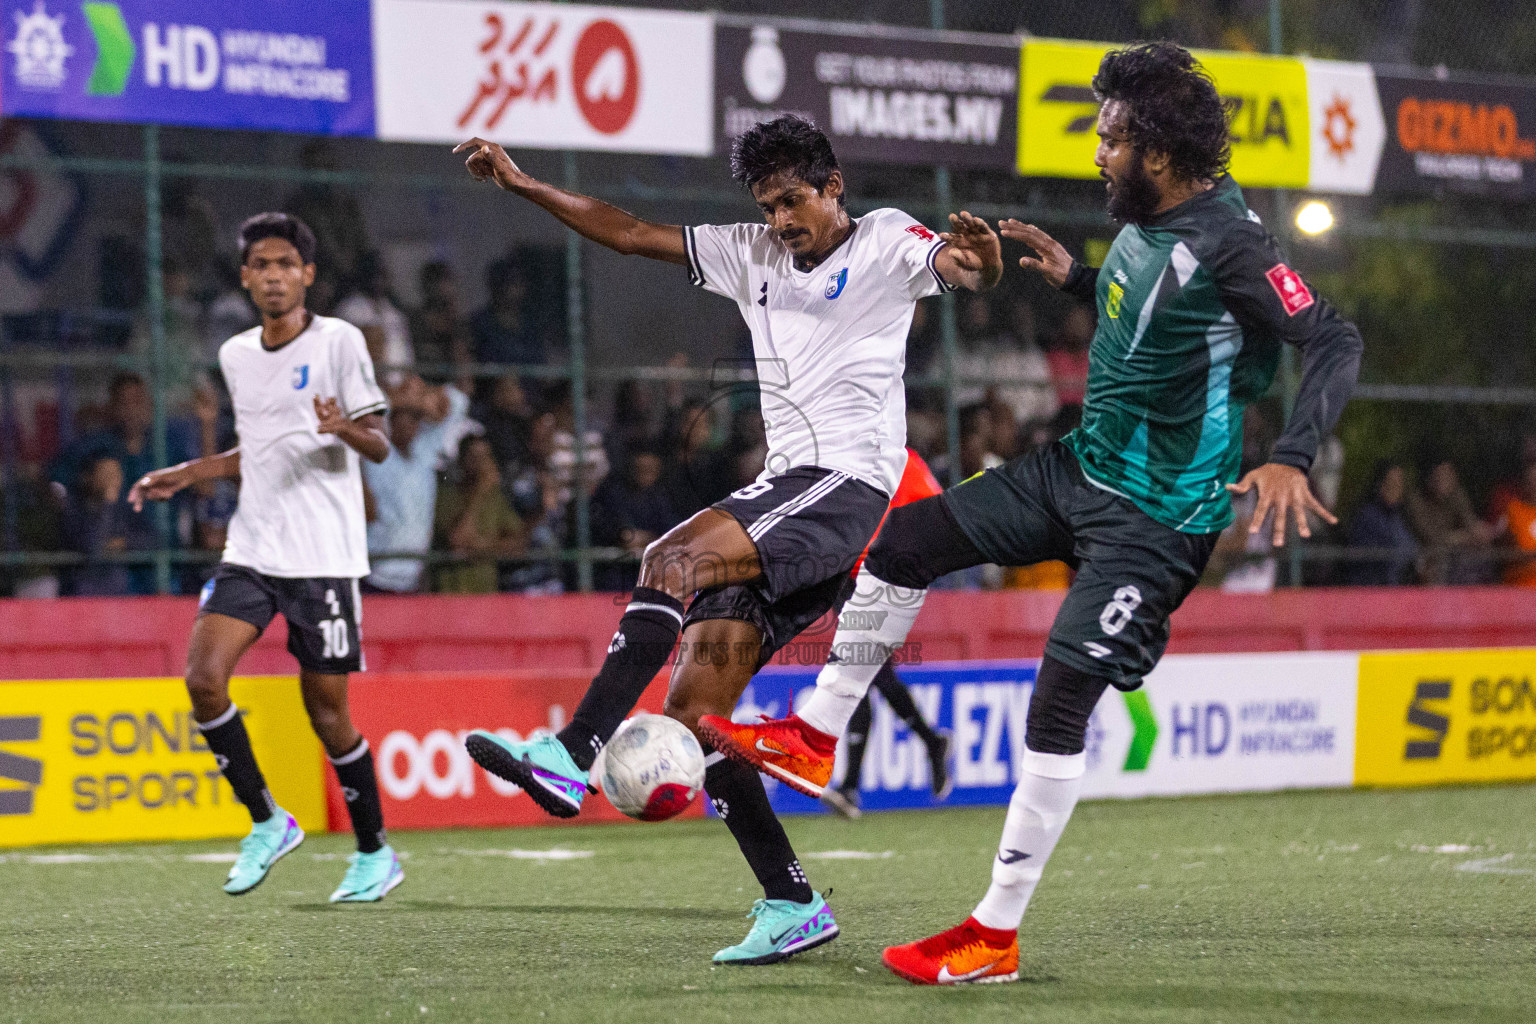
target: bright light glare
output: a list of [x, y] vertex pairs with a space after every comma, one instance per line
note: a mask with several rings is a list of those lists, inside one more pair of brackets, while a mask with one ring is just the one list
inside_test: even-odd
[[1323, 202], [1314, 200], [1306, 203], [1298, 210], [1296, 217], [1296, 225], [1303, 232], [1310, 235], [1317, 235], [1328, 231], [1334, 224], [1334, 217], [1328, 205]]

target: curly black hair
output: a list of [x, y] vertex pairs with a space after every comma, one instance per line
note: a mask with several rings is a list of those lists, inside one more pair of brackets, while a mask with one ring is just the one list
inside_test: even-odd
[[1106, 53], [1091, 84], [1100, 101], [1119, 100], [1128, 106], [1127, 132], [1134, 147], [1141, 152], [1160, 152], [1166, 154], [1176, 175], [1199, 180], [1210, 180], [1224, 173], [1231, 159], [1230, 104], [1219, 95], [1211, 77], [1190, 52], [1173, 43], [1164, 41], [1136, 44]]
[[824, 189], [833, 172], [841, 169], [827, 136], [809, 120], [787, 113], [769, 121], [756, 124], [735, 139], [732, 148], [730, 164], [733, 179], [750, 190], [759, 183], [785, 171], [819, 191]]

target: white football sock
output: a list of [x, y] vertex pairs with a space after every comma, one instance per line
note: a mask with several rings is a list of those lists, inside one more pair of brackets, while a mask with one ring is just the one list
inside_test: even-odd
[[862, 567], [856, 579], [856, 590], [845, 605], [843, 619], [860, 628], [837, 628], [831, 648], [838, 660], [830, 659], [819, 674], [815, 691], [797, 712], [800, 718], [814, 728], [833, 736], [840, 736], [883, 664], [894, 650], [904, 643], [926, 596], [926, 590], [902, 588], [884, 582]]
[[1086, 754], [1060, 755], [1026, 750], [1021, 778], [1011, 798], [997, 857], [993, 862], [991, 885], [972, 915], [976, 920], [989, 928], [1017, 930], [1032, 895], [1041, 878], [1046, 863], [1063, 832], [1077, 802], [1086, 765]]

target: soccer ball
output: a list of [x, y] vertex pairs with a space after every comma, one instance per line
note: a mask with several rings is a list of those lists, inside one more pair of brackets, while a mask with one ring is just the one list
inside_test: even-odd
[[641, 714], [627, 721], [602, 750], [601, 789], [611, 804], [627, 816], [644, 821], [659, 821], [671, 818], [685, 810], [703, 786], [705, 774], [704, 754], [695, 736], [679, 721], [659, 715]]

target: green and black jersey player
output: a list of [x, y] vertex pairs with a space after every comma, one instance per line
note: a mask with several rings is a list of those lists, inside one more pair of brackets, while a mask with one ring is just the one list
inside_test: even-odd
[[[1230, 150], [1226, 108], [1209, 77], [1186, 50], [1155, 42], [1106, 54], [1093, 84], [1101, 102], [1096, 163], [1107, 183], [1110, 216], [1124, 225], [1098, 272], [1074, 262], [1060, 245], [1035, 227], [1005, 220], [1001, 233], [1036, 250], [1021, 265], [1098, 307], [1082, 426], [1062, 441], [974, 477], [942, 495], [892, 511], [865, 564], [874, 575], [894, 587], [925, 587], [942, 574], [977, 563], [1024, 564], [1060, 558], [1078, 570], [1049, 637], [1028, 714], [1024, 757], [987, 896], [956, 934], [887, 950], [886, 962], [904, 976], [956, 981], [959, 968], [940, 970], [939, 952], [981, 939], [1005, 956], [1042, 869], [1073, 808], [1085, 765], [1084, 738], [1088, 716], [1107, 686], [1133, 690], [1160, 659], [1169, 637], [1169, 616], [1197, 583], [1220, 531], [1231, 522], [1230, 492], [1257, 489], [1256, 529], [1273, 512], [1274, 543], [1282, 544], [1289, 517], [1306, 536], [1305, 510], [1333, 519], [1309, 492], [1306, 473], [1346, 402], [1356, 378], [1362, 347], [1358, 332], [1295, 274], [1226, 171]], [[1268, 389], [1284, 343], [1300, 348], [1304, 367], [1297, 403], [1270, 462], [1237, 482], [1244, 408]]]

